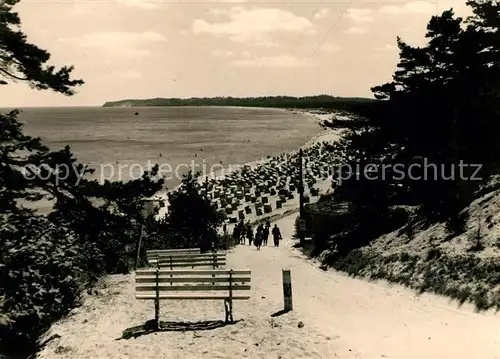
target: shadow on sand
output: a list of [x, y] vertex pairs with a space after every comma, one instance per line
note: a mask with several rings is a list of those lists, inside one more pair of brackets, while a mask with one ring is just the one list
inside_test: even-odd
[[287, 310], [283, 309], [275, 313], [271, 314], [271, 317], [275, 317], [280, 316], [289, 312], [291, 311], [289, 310]]
[[116, 340], [136, 338], [145, 335], [151, 334], [157, 332], [182, 331], [193, 331], [210, 330], [236, 324], [242, 319], [229, 323], [220, 320], [218, 321], [183, 322], [160, 322], [160, 328], [157, 328], [155, 324], [155, 320], [148, 321], [144, 324], [126, 329], [124, 330], [121, 338], [117, 338]]

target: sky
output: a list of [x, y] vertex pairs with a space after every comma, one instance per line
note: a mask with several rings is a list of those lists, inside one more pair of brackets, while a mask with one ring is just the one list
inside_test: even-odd
[[69, 97], [49, 91], [37, 91], [20, 82], [0, 87], [0, 107], [51, 106], [99, 106], [108, 101], [136, 98], [175, 97], [206, 97], [225, 96], [242, 97], [283, 95], [302, 96], [321, 94], [350, 97], [373, 97], [370, 88], [390, 81], [398, 62], [397, 35], [411, 45], [424, 45], [426, 25], [432, 16], [452, 7], [459, 17], [470, 13], [462, 0], [434, 1], [370, 1], [364, 0], [257, 1], [245, 0], [209, 1], [81, 0], [23, 0], [13, 8], [20, 14], [23, 29], [29, 41], [51, 53], [50, 63], [57, 66], [75, 65], [74, 76], [85, 81], [74, 96]]

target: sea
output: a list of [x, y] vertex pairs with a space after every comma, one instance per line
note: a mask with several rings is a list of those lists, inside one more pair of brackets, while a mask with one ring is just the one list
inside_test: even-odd
[[88, 177], [102, 181], [106, 179], [127, 181], [138, 178], [155, 164], [159, 164], [161, 174], [166, 180], [166, 189], [172, 189], [180, 183], [183, 174], [190, 170], [206, 174], [236, 165], [240, 165], [284, 152], [295, 150], [321, 131], [319, 124], [310, 114], [282, 109], [243, 108], [229, 107], [128, 107], [118, 108], [87, 107], [56, 107], [52, 108], [23, 108], [19, 116], [26, 134], [37, 137], [52, 150], [59, 150], [68, 144], [78, 160], [96, 171]]

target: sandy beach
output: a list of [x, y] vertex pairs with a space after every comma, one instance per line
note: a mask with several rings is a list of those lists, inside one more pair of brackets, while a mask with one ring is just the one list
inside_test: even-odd
[[[275, 170], [275, 167], [288, 166], [290, 158], [296, 157], [300, 149], [307, 150], [315, 146], [319, 146], [324, 143], [330, 143], [338, 140], [342, 131], [337, 129], [320, 129], [319, 133], [310, 139], [302, 146], [294, 151], [288, 152], [285, 157], [279, 158], [276, 156], [269, 158], [262, 158], [249, 162], [244, 165], [231, 165], [228, 167], [217, 171], [213, 171], [200, 177], [199, 184], [203, 183], [207, 179], [215, 186], [220, 185], [223, 180], [228, 179], [240, 172], [245, 166], [255, 172], [261, 169]], [[160, 208], [159, 212], [156, 217], [158, 219], [164, 217], [168, 210], [168, 193], [177, 190], [179, 185], [171, 190], [159, 192], [152, 198], [156, 201], [165, 203], [164, 207]], [[300, 112], [306, 114], [319, 125], [325, 121], [331, 119], [333, 113], [324, 113], [320, 111], [301, 111]], [[283, 214], [298, 207], [298, 198], [294, 198], [283, 203], [283, 208], [274, 208], [272, 215], [274, 216]], [[319, 194], [324, 194], [330, 189], [331, 183], [327, 176], [315, 176], [315, 188], [319, 189]], [[245, 214], [245, 220], [255, 221], [269, 216], [269, 214], [258, 215], [254, 212]], [[249, 201], [243, 201], [233, 210], [236, 212], [243, 210], [245, 206], [249, 204]], [[267, 195], [269, 203], [275, 203], [279, 196], [277, 195]], [[319, 158], [315, 165], [320, 166], [323, 159]], [[311, 201], [318, 199], [317, 194]], [[284, 111], [292, 111], [288, 109], [281, 109]], [[253, 186], [257, 184], [258, 181], [254, 181]], [[256, 193], [254, 188], [253, 194]], [[214, 191], [212, 189], [212, 196]], [[220, 200], [218, 204], [220, 207]], [[299, 110], [293, 110], [298, 112]]]

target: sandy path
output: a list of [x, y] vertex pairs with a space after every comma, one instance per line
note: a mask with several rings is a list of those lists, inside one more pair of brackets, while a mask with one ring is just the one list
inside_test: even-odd
[[[105, 287], [98, 289], [99, 295], [88, 296], [83, 306], [74, 310], [70, 316], [55, 324], [47, 335], [61, 335], [39, 353], [38, 359], [99, 359], [242, 358], [289, 359], [322, 358], [384, 358], [481, 359], [500, 358], [500, 322], [498, 316], [491, 314], [477, 314], [468, 306], [458, 307], [444, 298], [428, 295], [418, 296], [403, 287], [378, 284], [350, 278], [334, 271], [323, 271], [302, 256], [297, 250], [291, 249], [294, 214], [278, 221], [284, 240], [279, 248], [265, 247], [260, 251], [248, 246], [239, 246], [229, 253], [227, 268], [252, 268], [252, 288], [250, 301], [235, 301], [234, 314], [236, 320], [244, 319], [236, 324], [209, 330], [152, 333], [128, 340], [117, 340], [125, 329], [142, 324], [154, 316], [153, 302], [134, 300], [134, 275], [109, 276]], [[222, 301], [161, 301], [161, 321], [193, 322], [207, 320], [222, 320], [224, 313]], [[295, 311], [273, 318], [271, 314], [283, 308], [282, 281], [282, 269], [291, 269]], [[305, 324], [302, 328], [297, 327], [300, 320]]]
[[471, 307], [465, 305], [460, 308], [454, 303], [444, 298], [426, 294], [418, 297], [411, 291], [399, 286], [391, 286], [382, 283], [378, 284], [350, 278], [334, 271], [323, 271], [311, 263], [307, 263], [298, 251], [291, 249], [291, 242], [287, 240], [293, 233], [293, 215], [277, 222], [281, 229], [286, 242], [279, 248], [265, 248], [260, 252], [248, 248], [237, 248], [233, 258], [240, 257], [248, 263], [255, 263], [255, 277], [263, 279], [261, 291], [268, 291], [273, 298], [281, 296], [281, 287], [275, 284], [281, 280], [281, 268], [291, 269], [294, 298], [294, 313], [303, 319], [304, 323], [336, 341], [336, 357], [373, 358], [494, 358], [500, 358], [500, 318], [492, 313], [476, 314]]
[[[120, 338], [125, 329], [140, 325], [154, 317], [154, 305], [152, 301], [136, 301], [134, 295], [134, 275], [116, 275], [107, 277], [102, 287], [97, 289], [99, 294], [87, 296], [82, 307], [74, 309], [68, 317], [53, 325], [46, 338], [56, 334], [60, 337], [53, 340], [37, 355], [38, 359], [162, 359], [185, 358], [222, 359], [239, 358], [258, 359], [333, 358], [336, 354], [336, 341], [307, 324], [302, 327], [298, 327], [299, 321], [308, 322], [294, 312], [273, 318], [271, 314], [283, 309], [281, 279], [281, 269], [274, 265], [267, 267], [267, 261], [274, 248], [266, 248], [266, 253], [256, 253], [254, 247], [239, 247], [228, 255], [228, 268], [252, 268], [252, 281], [251, 300], [234, 302], [234, 320], [243, 320], [235, 324], [207, 330], [176, 331], [153, 333], [126, 340]], [[174, 321], [179, 323], [220, 320], [224, 319], [223, 301], [161, 301], [160, 320], [165, 321]], [[268, 273], [269, 269], [277, 273]], [[269, 274], [274, 280], [269, 281]]]

